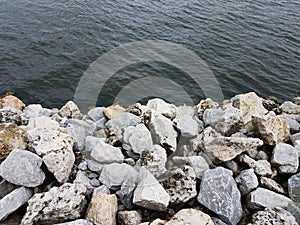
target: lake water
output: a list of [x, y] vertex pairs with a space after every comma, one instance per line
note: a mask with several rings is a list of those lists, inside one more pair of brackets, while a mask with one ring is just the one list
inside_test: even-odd
[[[58, 1], [42, 0], [1, 0], [0, 5], [0, 95], [10, 90], [27, 103], [40, 103], [48, 107], [59, 107], [73, 97], [78, 83], [90, 64], [103, 54], [121, 45], [136, 41], [151, 40], [162, 40], [178, 44], [194, 52], [205, 61], [217, 79], [226, 98], [245, 92], [254, 91], [263, 97], [273, 95], [284, 101], [300, 95], [300, 0], [251, 0], [247, 1], [215, 0], [206, 1], [186, 0], [91, 0], [87, 1], [73, 0]], [[113, 97], [127, 84], [133, 80], [150, 75], [155, 76], [162, 76], [177, 82], [188, 91], [195, 102], [206, 97], [196, 83], [178, 68], [159, 62], [133, 64], [117, 72], [106, 84], [98, 99], [98, 104], [105, 105], [112, 103]]]

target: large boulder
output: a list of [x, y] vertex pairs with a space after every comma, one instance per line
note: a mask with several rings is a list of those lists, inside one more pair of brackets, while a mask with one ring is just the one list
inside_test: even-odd
[[142, 110], [145, 111], [152, 110], [159, 114], [160, 114], [170, 119], [172, 119], [176, 117], [177, 113], [177, 108], [175, 105], [167, 103], [164, 100], [156, 98], [148, 101], [146, 107]]
[[173, 216], [165, 225], [209, 225], [214, 225], [214, 223], [209, 215], [206, 214], [199, 210], [195, 209], [182, 209]]
[[97, 162], [106, 164], [113, 163], [122, 163], [124, 160], [124, 156], [122, 153], [121, 149], [117, 147], [115, 147], [103, 142], [98, 142], [93, 148], [91, 152], [91, 158], [97, 161]]
[[13, 123], [19, 126], [22, 125], [27, 125], [29, 120], [27, 116], [21, 111], [20, 110], [8, 107], [4, 107], [6, 108], [0, 109], [0, 123]]
[[47, 192], [41, 193], [37, 193], [28, 201], [28, 205], [27, 210], [22, 220], [21, 225], [44, 224], [51, 224], [63, 222], [69, 220], [73, 220], [77, 219], [81, 216], [83, 211], [86, 204], [85, 195], [87, 191], [86, 187], [81, 184], [74, 184], [66, 183], [59, 187], [53, 187]]
[[199, 131], [199, 125], [197, 121], [192, 117], [194, 116], [188, 115], [184, 115], [180, 117], [177, 123], [177, 127], [180, 131], [181, 136], [188, 138], [191, 138], [197, 136]]
[[280, 108], [284, 113], [291, 114], [300, 114], [300, 105], [294, 104], [293, 102], [287, 101], [283, 103], [280, 107]]
[[202, 180], [200, 187], [200, 191], [197, 199], [199, 203], [203, 205], [207, 208], [215, 213], [224, 221], [230, 224], [235, 225], [239, 222], [242, 217], [243, 212], [241, 204], [241, 195], [239, 191], [236, 183], [232, 176], [232, 172], [222, 167], [217, 167], [217, 168], [205, 171]]
[[23, 110], [25, 106], [25, 105], [21, 100], [16, 97], [12, 95], [8, 95], [0, 99], [0, 109], [5, 107], [9, 107], [19, 110]]
[[43, 162], [41, 158], [35, 154], [25, 150], [14, 149], [10, 154], [0, 165], [0, 176], [11, 183], [22, 186], [30, 187], [34, 187], [38, 186], [43, 183], [44, 179], [45, 179], [45, 175], [41, 168], [42, 162]]

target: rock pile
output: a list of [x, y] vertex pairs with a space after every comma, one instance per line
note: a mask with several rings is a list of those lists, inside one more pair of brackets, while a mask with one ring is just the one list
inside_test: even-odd
[[280, 104], [275, 100], [263, 99], [252, 93], [238, 95], [221, 103], [214, 102], [210, 99], [203, 100], [196, 106], [176, 106], [159, 99], [151, 99], [145, 106], [138, 103], [126, 109], [117, 104], [107, 107], [95, 107], [85, 115], [81, 113], [77, 105], [70, 100], [60, 109], [47, 109], [38, 104], [26, 105], [15, 96], [7, 96], [0, 99], [0, 225], [35, 225], [39, 224], [50, 225], [199, 225], [227, 224], [270, 225], [278, 224], [295, 225], [300, 223], [300, 170], [299, 166], [300, 146], [300, 98]]

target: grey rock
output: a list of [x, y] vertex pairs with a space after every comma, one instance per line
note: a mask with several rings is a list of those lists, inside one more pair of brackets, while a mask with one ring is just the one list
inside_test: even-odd
[[27, 106], [26, 106], [23, 111], [25, 115], [29, 118], [33, 118], [41, 116], [41, 112], [43, 108], [40, 104], [31, 104]]
[[279, 207], [275, 207], [277, 208], [267, 208], [263, 211], [259, 211], [255, 213], [252, 217], [252, 223], [249, 225], [298, 225], [293, 215], [287, 211]]
[[6, 180], [11, 183], [22, 186], [31, 187], [35, 187], [41, 185], [44, 181], [45, 175], [41, 168], [40, 168], [43, 162], [41, 158], [35, 154], [25, 150], [14, 149], [9, 155], [0, 165], [0, 175]]
[[193, 117], [193, 116], [188, 115], [184, 115], [180, 117], [177, 123], [177, 128], [180, 130], [181, 136], [185, 137], [190, 138], [197, 136], [199, 131], [199, 127], [198, 123]]
[[96, 161], [92, 160], [87, 160], [87, 163], [88, 169], [94, 172], [96, 172], [100, 174], [103, 168], [103, 164], [100, 163]]
[[295, 133], [300, 131], [300, 124], [293, 115], [289, 114], [285, 114], [287, 115], [283, 115], [283, 116], [286, 120], [289, 126], [291, 133]]
[[140, 154], [146, 149], [151, 147], [153, 144], [151, 134], [150, 132], [144, 124], [139, 124], [136, 126], [130, 126], [125, 128], [124, 131], [123, 137], [124, 143], [130, 146], [130, 150], [131, 150], [135, 153]]
[[238, 185], [238, 187], [242, 195], [246, 195], [256, 188], [257, 188], [259, 184], [258, 181], [257, 177], [255, 174], [253, 169], [249, 169], [242, 171], [235, 179]]
[[87, 121], [85, 121], [77, 119], [68, 119], [65, 124], [64, 127], [71, 126], [77, 127], [81, 127], [85, 129], [86, 135], [86, 136], [90, 136], [93, 135], [96, 129], [96, 124], [92, 121], [85, 120]]
[[59, 111], [59, 115], [62, 117], [70, 118], [75, 119], [82, 119], [82, 115], [77, 105], [72, 101], [68, 101]]
[[239, 164], [235, 161], [233, 160], [229, 160], [231, 161], [227, 161], [224, 163], [224, 167], [231, 170], [232, 171], [234, 176], [236, 177], [240, 172], [240, 168]]
[[88, 190], [92, 190], [95, 188], [91, 185], [90, 180], [87, 176], [85, 171], [78, 171], [76, 175], [76, 177], [73, 182], [75, 184], [83, 184]]
[[169, 195], [170, 197], [170, 204], [175, 204], [184, 203], [193, 198], [197, 195], [196, 186], [196, 176], [194, 171], [192, 167], [188, 166], [184, 166], [181, 168], [177, 168], [171, 169], [168, 173], [167, 178], [160, 182]]
[[288, 144], [282, 143], [278, 143], [275, 147], [272, 154], [271, 163], [276, 166], [277, 166], [280, 173], [296, 173], [299, 165], [299, 156], [298, 152], [296, 148]]
[[101, 138], [99, 138], [92, 136], [87, 136], [85, 139], [85, 147], [84, 151], [87, 152], [91, 152], [93, 149], [98, 143], [105, 142], [105, 140]]
[[92, 225], [94, 224], [89, 221], [84, 219], [77, 219], [79, 220], [75, 220], [70, 222], [55, 224], [53, 225]]
[[99, 187], [100, 185], [100, 181], [98, 179], [94, 178], [93, 177], [90, 181], [90, 184], [94, 187]]
[[295, 218], [298, 224], [300, 223], [300, 203], [299, 203], [291, 202], [293, 203], [289, 203], [287, 207], [285, 209], [292, 214]]
[[170, 119], [172, 119], [176, 117], [177, 113], [177, 108], [175, 105], [167, 103], [164, 100], [156, 98], [148, 101], [146, 106], [144, 110], [145, 111], [152, 110], [159, 114], [160, 114]]
[[84, 171], [88, 169], [88, 165], [87, 167], [88, 163], [87, 161], [82, 161], [77, 167], [78, 169]]
[[218, 108], [219, 104], [218, 103], [213, 101], [212, 99], [208, 98], [204, 100], [202, 100], [200, 101], [198, 105], [197, 104], [195, 108], [199, 118], [202, 119], [203, 119], [203, 115], [206, 109], [212, 108], [214, 109]]
[[0, 183], [0, 199], [1, 199], [5, 196], [11, 192], [15, 189], [17, 188], [17, 186], [8, 182], [9, 181], [3, 180]]
[[215, 217], [212, 217], [212, 222], [213, 220], [214, 225], [226, 225], [228, 224], [219, 219]]
[[104, 116], [103, 112], [105, 108], [106, 107], [96, 107], [88, 111], [87, 115], [94, 121], [96, 122], [97, 121], [103, 118]]
[[137, 177], [137, 171], [132, 167], [127, 164], [123, 163], [121, 164], [115, 163], [111, 163], [113, 164], [106, 165], [105, 164], [103, 168], [99, 178], [100, 182], [105, 185], [110, 189], [115, 190], [119, 189], [123, 183], [124, 182], [128, 180], [135, 180]]
[[118, 212], [118, 221], [120, 225], [139, 225], [142, 221], [142, 217], [141, 213], [135, 210], [131, 210], [133, 211], [124, 211]]
[[297, 140], [300, 144], [300, 133], [297, 133], [292, 135], [291, 136], [290, 138], [295, 148]]
[[235, 182], [230, 171], [222, 167], [217, 167], [217, 168], [205, 171], [202, 180], [200, 187], [200, 191], [197, 199], [199, 203], [203, 205], [207, 208], [215, 213], [224, 221], [230, 224], [235, 225], [239, 222], [242, 217], [243, 213], [241, 203], [241, 195]]
[[101, 163], [120, 163], [124, 161], [124, 156], [121, 151], [121, 149], [110, 145], [103, 142], [100, 142], [94, 146], [91, 152], [91, 158]]
[[154, 144], [158, 144], [162, 146], [166, 149], [172, 152], [176, 151], [177, 143], [177, 133], [174, 128], [172, 122], [168, 119], [160, 114], [154, 113], [152, 111], [149, 124], [149, 128], [152, 136], [153, 142]]
[[97, 130], [102, 129], [106, 129], [106, 127], [107, 129], [106, 124], [108, 120], [104, 117], [95, 122], [96, 128]]
[[140, 169], [138, 180], [138, 184], [134, 192], [133, 203], [142, 207], [145, 208], [157, 211], [165, 211], [169, 203], [170, 198], [168, 194], [155, 178], [150, 172], [143, 168]]
[[203, 121], [206, 126], [209, 126], [214, 127], [217, 123], [222, 117], [225, 113], [225, 111], [221, 109], [206, 109], [204, 112], [203, 117]]
[[299, 203], [300, 203], [300, 173], [297, 174], [292, 176], [288, 179], [288, 190], [290, 198], [295, 201]]
[[142, 152], [140, 159], [141, 166], [145, 167], [148, 171], [149, 171], [157, 178], [167, 171], [166, 170], [165, 165], [167, 161], [167, 157], [166, 150], [160, 146], [158, 145], [154, 145]]
[[8, 215], [9, 215], [15, 211], [20, 207], [26, 203], [31, 197], [32, 195], [32, 191], [29, 189], [24, 187], [20, 187], [20, 188], [14, 190], [8, 194], [0, 200], [0, 221], [2, 221], [6, 219]]
[[261, 185], [261, 186], [273, 191], [277, 192], [281, 194], [285, 194], [285, 192], [282, 186], [275, 181], [269, 178], [265, 177], [261, 177], [260, 181]]
[[288, 206], [288, 204], [293, 201], [292, 200], [284, 196], [285, 195], [278, 194], [272, 191], [262, 188], [259, 187], [254, 191], [249, 194], [248, 199], [248, 207], [251, 209], [262, 209], [266, 207], [274, 208], [275, 207], [280, 207], [284, 208]]
[[111, 194], [109, 188], [104, 185], [102, 185], [94, 189], [93, 194], [101, 194], [99, 193], [106, 194]]
[[37, 193], [28, 201], [28, 205], [27, 210], [22, 220], [21, 225], [44, 224], [51, 224], [63, 222], [67, 220], [73, 220], [78, 219], [81, 215], [84, 208], [86, 204], [85, 195], [87, 191], [86, 187], [81, 184], [74, 184], [66, 183], [59, 187], [53, 187], [47, 192], [41, 193]]
[[85, 142], [85, 138], [87, 134], [85, 128], [75, 123], [69, 123], [66, 128], [67, 128], [68, 133], [74, 138], [74, 148], [77, 150], [82, 151], [84, 148]]
[[289, 101], [287, 101], [283, 103], [280, 107], [280, 109], [284, 112], [288, 114], [300, 114], [300, 106], [293, 103]]
[[254, 169], [255, 173], [260, 176], [270, 176], [272, 175], [272, 171], [271, 164], [266, 160], [260, 160], [256, 161], [247, 155], [243, 154], [239, 156], [240, 163], [241, 162], [248, 165], [249, 167]]

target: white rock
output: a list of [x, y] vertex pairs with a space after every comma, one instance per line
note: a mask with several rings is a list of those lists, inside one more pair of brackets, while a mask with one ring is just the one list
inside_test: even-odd
[[157, 211], [162, 211], [166, 210], [170, 200], [170, 198], [168, 194], [165, 190], [161, 185], [150, 172], [143, 168], [141, 168], [139, 175], [139, 182], [134, 192], [133, 203], [142, 207], [145, 208]]
[[33, 118], [38, 117], [41, 115], [41, 112], [43, 108], [40, 104], [31, 104], [27, 106], [26, 106], [24, 110], [23, 111], [25, 115], [29, 118]]
[[58, 122], [53, 120], [49, 117], [44, 116], [41, 116], [37, 117], [29, 119], [29, 123], [26, 128], [28, 129], [26, 130], [30, 130], [38, 127], [41, 128], [59, 128], [59, 124]]
[[69, 123], [66, 128], [67, 128], [68, 133], [73, 137], [74, 141], [74, 148], [77, 150], [82, 151], [84, 148], [85, 142], [86, 132], [85, 128], [77, 125], [73, 123]]
[[91, 152], [93, 150], [94, 146], [96, 146], [98, 143], [105, 142], [105, 139], [101, 138], [93, 137], [95, 136], [87, 136], [85, 139], [85, 147], [84, 152]]
[[177, 127], [180, 131], [182, 136], [184, 137], [191, 138], [197, 136], [199, 131], [199, 126], [197, 122], [192, 116], [188, 115], [183, 115], [185, 116], [181, 116], [177, 123]]
[[124, 161], [124, 156], [120, 148], [115, 147], [103, 142], [100, 142], [94, 146], [91, 152], [91, 158], [101, 163], [120, 163]]
[[61, 117], [63, 117], [75, 119], [82, 119], [82, 114], [81, 114], [79, 109], [77, 105], [72, 101], [68, 101], [60, 110], [59, 113]]
[[167, 103], [164, 100], [156, 98], [154, 99], [149, 100], [146, 106], [147, 111], [148, 110], [152, 110], [159, 114], [161, 114], [166, 117], [172, 119], [176, 117], [177, 113], [177, 108], [175, 105]]

